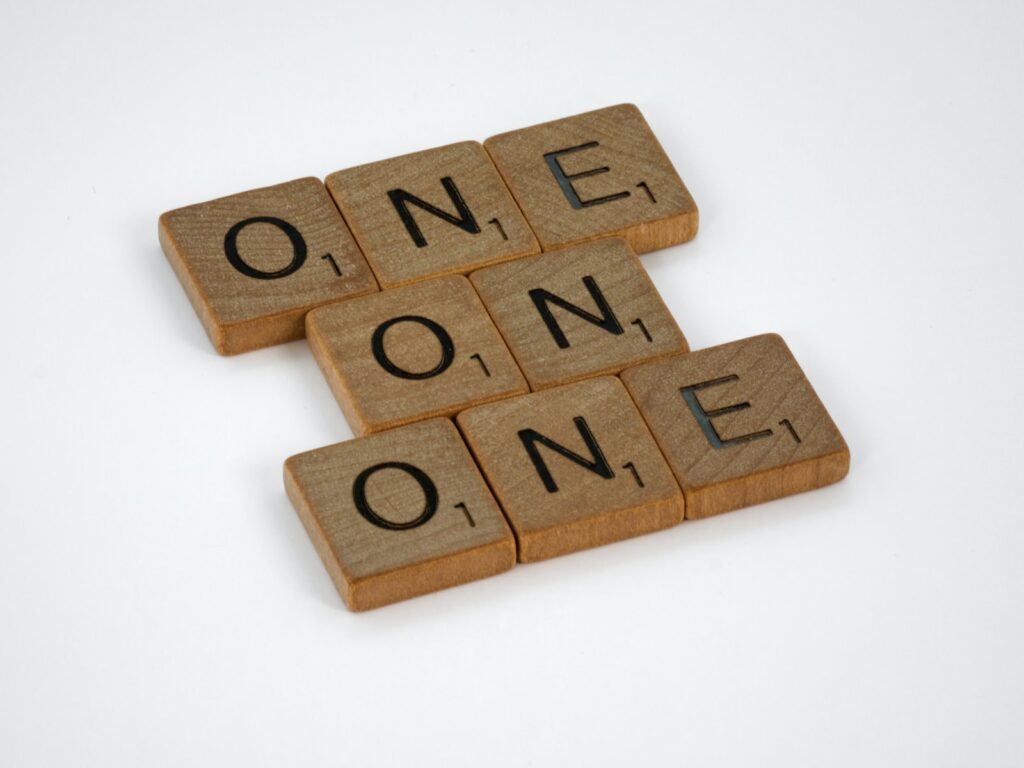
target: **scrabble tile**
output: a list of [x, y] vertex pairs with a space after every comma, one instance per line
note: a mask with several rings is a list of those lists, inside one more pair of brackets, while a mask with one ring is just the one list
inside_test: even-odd
[[466, 277], [448, 276], [317, 309], [307, 317], [307, 337], [312, 350], [351, 427], [358, 436], [434, 416], [451, 415], [467, 407], [527, 392], [527, 383]]
[[690, 194], [639, 110], [632, 104], [622, 104], [494, 136], [484, 143], [545, 251], [613, 234], [624, 237], [638, 254], [691, 240], [698, 229], [698, 210]]
[[657, 440], [685, 494], [688, 519], [701, 518], [837, 482], [847, 474], [850, 456], [846, 443], [782, 338], [770, 333], [642, 365], [623, 371], [622, 378]]
[[669, 527], [683, 521], [685, 500], [636, 407], [617, 378], [603, 377], [470, 409], [457, 416], [457, 422], [516, 534], [520, 562], [531, 562]]
[[446, 419], [436, 419], [298, 454], [285, 461], [285, 489], [345, 603], [353, 610], [366, 610], [509, 570], [516, 562], [515, 542], [507, 523], [452, 422]]
[[234, 354], [301, 338], [304, 332], [304, 315], [313, 307], [349, 297], [368, 294], [378, 290], [375, 279], [322, 183], [316, 178], [305, 178], [166, 212], [159, 219], [159, 240], [215, 348], [222, 354]]
[[473, 272], [470, 278], [520, 366], [532, 389], [539, 389], [597, 375], [615, 373], [642, 361], [689, 350], [685, 339], [636, 255], [623, 240], [617, 238], [595, 241], [569, 249], [543, 254]]
[[539, 252], [539, 244], [480, 143], [467, 141], [339, 171], [328, 176], [325, 182], [383, 287], [392, 287], [434, 276], [468, 272], [475, 268]]

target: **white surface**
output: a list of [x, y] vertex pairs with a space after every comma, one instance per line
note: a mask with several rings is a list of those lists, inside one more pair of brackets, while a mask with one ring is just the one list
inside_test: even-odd
[[[1024, 12], [1020, 3], [849, 3], [844, 7], [611, 2], [357, 4], [3, 3], [0, 20], [4, 360], [0, 404], [3, 474], [0, 520], [0, 766], [448, 765], [1015, 766], [1024, 762], [1024, 564], [1024, 507], [1016, 491], [1024, 453], [1021, 227], [1024, 192]], [[703, 222], [696, 241], [643, 259], [695, 349], [769, 330], [785, 336], [852, 447], [851, 476], [834, 487], [535, 566], [367, 614], [346, 612], [282, 491], [281, 462], [288, 455], [351, 436], [303, 341], [226, 360], [214, 354], [156, 242], [161, 211], [224, 194], [514, 128], [627, 100], [640, 105], [699, 203]]]

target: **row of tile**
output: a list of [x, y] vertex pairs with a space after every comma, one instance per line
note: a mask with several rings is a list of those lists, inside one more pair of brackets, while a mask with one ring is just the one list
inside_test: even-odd
[[690, 240], [697, 232], [698, 212], [694, 201], [639, 110], [634, 105], [619, 105], [495, 136], [483, 143], [467, 141], [328, 174], [325, 184], [316, 178], [305, 178], [170, 211], [159, 219], [160, 242], [216, 349], [226, 355], [302, 338], [305, 314], [315, 307], [435, 277], [468, 273], [483, 267], [609, 236], [622, 237], [638, 254]]
[[469, 407], [591, 377], [618, 373], [627, 367], [668, 354], [688, 351], [687, 341], [640, 262], [622, 239], [612, 238], [485, 268], [469, 275], [438, 278], [318, 308], [307, 314], [307, 340], [355, 435], [361, 435], [436, 416], [451, 416]]
[[619, 377], [603, 376], [472, 407], [449, 418], [428, 419], [294, 456], [285, 461], [285, 488], [347, 606], [364, 610], [505, 571], [518, 562], [532, 562], [607, 543], [836, 482], [846, 474], [850, 462], [847, 445], [783, 340], [778, 335], [764, 335], [691, 353], [672, 355], [626, 369]]

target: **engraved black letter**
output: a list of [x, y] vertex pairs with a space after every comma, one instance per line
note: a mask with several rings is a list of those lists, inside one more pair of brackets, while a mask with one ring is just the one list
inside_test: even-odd
[[477, 234], [482, 231], [451, 177], [445, 177], [440, 180], [456, 208], [458, 216], [449, 213], [401, 189], [388, 190], [388, 195], [402, 221], [417, 247], [426, 247], [428, 243], [408, 208], [409, 204], [415, 205], [441, 219], [461, 228], [471, 234]]
[[548, 166], [569, 202], [574, 209], [579, 209], [622, 199], [630, 196], [630, 192], [626, 191], [582, 201], [572, 184], [572, 180], [598, 175], [610, 171], [608, 167], [604, 166], [573, 174], [566, 174], [558, 160], [560, 156], [599, 146], [598, 142], [594, 141], [580, 145], [543, 154]]
[[711, 419], [726, 414], [743, 410], [751, 407], [749, 402], [743, 402], [707, 411], [699, 404], [695, 391], [738, 380], [738, 374], [724, 377], [681, 388], [680, 391], [711, 446], [717, 449], [748, 442], [773, 435], [773, 431], [769, 429], [743, 435], [728, 439], [722, 440]]
[[[381, 367], [394, 376], [407, 379], [427, 379], [443, 373], [453, 363], [455, 352], [454, 342], [444, 327], [434, 321], [424, 317], [412, 315], [393, 317], [377, 327], [372, 335], [371, 346], [373, 355]], [[401, 322], [414, 322], [424, 326], [434, 334], [441, 346], [441, 357], [437, 365], [432, 369], [422, 372], [410, 372], [395, 365], [388, 357], [384, 345], [384, 338], [387, 331], [392, 326]]]
[[[296, 228], [288, 222], [278, 218], [262, 216], [257, 216], [236, 223], [225, 236], [224, 247], [228, 261], [239, 272], [250, 277], [269, 280], [288, 276], [298, 270], [306, 260], [307, 250], [306, 244], [302, 236]], [[243, 261], [239, 254], [237, 247], [237, 238], [241, 231], [247, 226], [256, 223], [266, 223], [277, 227], [285, 233], [291, 242], [294, 254], [292, 261], [286, 267], [274, 272], [266, 272], [255, 269]]]
[[559, 348], [568, 348], [570, 344], [554, 317], [547, 302], [554, 304], [614, 335], [622, 335], [624, 331], [613, 311], [605, 299], [592, 275], [586, 275], [582, 279], [602, 316], [594, 315], [560, 297], [540, 288], [530, 290], [529, 295]]
[[559, 490], [558, 486], [541, 456], [536, 444], [540, 443], [582, 467], [608, 480], [614, 477], [614, 473], [583, 417], [576, 416], [573, 420], [578, 430], [593, 458], [591, 462], [582, 456], [544, 436], [532, 429], [523, 429], [517, 433], [547, 491], [552, 494]]
[[[416, 466], [402, 462], [383, 462], [365, 469], [356, 477], [352, 489], [353, 499], [359, 513], [369, 522], [378, 527], [389, 530], [404, 530], [415, 528], [428, 522], [437, 510], [438, 502], [438, 494], [437, 489], [430, 477]], [[397, 523], [383, 518], [372, 509], [366, 497], [366, 484], [370, 477], [379, 470], [388, 468], [404, 471], [414, 478], [420, 485], [425, 497], [424, 511], [416, 518], [410, 521]]]

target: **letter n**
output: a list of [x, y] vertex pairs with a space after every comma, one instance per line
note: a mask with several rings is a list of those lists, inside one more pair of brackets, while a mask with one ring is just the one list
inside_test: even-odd
[[440, 180], [458, 214], [454, 215], [423, 200], [402, 189], [392, 189], [387, 193], [400, 218], [417, 247], [426, 247], [428, 243], [408, 206], [413, 205], [471, 234], [479, 234], [481, 230], [468, 206], [451, 177], [446, 176]]
[[532, 429], [523, 429], [517, 433], [548, 493], [558, 492], [559, 488], [540, 453], [539, 445], [542, 445], [582, 467], [606, 479], [614, 478], [614, 473], [586, 421], [583, 417], [577, 416], [573, 421], [591, 455], [591, 460], [582, 456]]
[[588, 322], [599, 327], [613, 335], [622, 335], [624, 331], [615, 314], [592, 276], [588, 275], [581, 278], [600, 314], [596, 315], [542, 288], [536, 288], [529, 291], [529, 295], [542, 319], [555, 341], [558, 347], [564, 349], [569, 347], [570, 343], [554, 316], [549, 305], [555, 305]]

